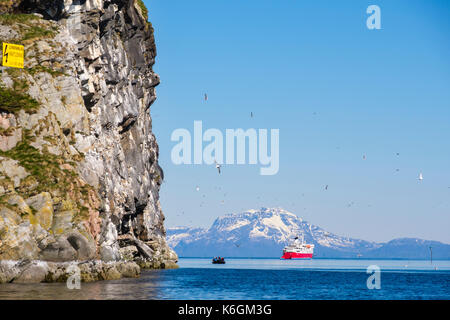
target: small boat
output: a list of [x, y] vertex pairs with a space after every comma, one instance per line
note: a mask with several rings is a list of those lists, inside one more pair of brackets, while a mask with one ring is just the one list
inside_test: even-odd
[[212, 259], [212, 264], [225, 264], [225, 261], [223, 257], [216, 257]]

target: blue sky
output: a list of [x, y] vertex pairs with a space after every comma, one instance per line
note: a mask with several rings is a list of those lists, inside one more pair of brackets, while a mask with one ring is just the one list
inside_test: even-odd
[[[387, 241], [397, 237], [417, 237], [450, 242], [450, 2], [409, 0], [383, 1], [220, 0], [144, 0], [149, 10], [149, 18], [154, 27], [158, 54], [154, 69], [162, 78], [157, 90], [158, 100], [152, 105], [153, 127], [160, 146], [160, 163], [166, 174], [161, 191], [161, 202], [168, 227], [183, 225], [207, 227], [220, 215], [261, 207], [282, 207], [333, 233], [375, 241]], [[259, 165], [228, 165], [219, 176], [213, 165], [173, 165], [170, 151], [176, 143], [170, 140], [171, 132], [180, 127], [193, 132], [193, 120], [202, 120], [204, 129], [260, 128], [280, 130], [280, 171], [274, 176], [259, 176]], [[374, 3], [381, 8], [381, 30], [368, 30], [366, 8]], [[208, 93], [208, 101], [204, 101], [203, 94]], [[421, 171], [424, 181], [417, 180]]]

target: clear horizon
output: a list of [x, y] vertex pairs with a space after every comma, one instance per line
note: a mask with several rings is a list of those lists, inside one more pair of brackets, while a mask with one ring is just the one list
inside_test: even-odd
[[[334, 234], [383, 243], [396, 238], [411, 237], [450, 243], [450, 58], [450, 3], [442, 0], [430, 1], [304, 1], [286, 2], [273, 0], [212, 2], [204, 0], [190, 2], [180, 1], [144, 0], [154, 29], [158, 56], [154, 68], [162, 80], [156, 90], [158, 98], [151, 108], [153, 127], [160, 149], [160, 164], [166, 174], [161, 189], [161, 205], [166, 218], [166, 228], [181, 225], [208, 228], [218, 216], [264, 207], [280, 207]], [[279, 173], [272, 176], [260, 176], [259, 165], [223, 165], [220, 176], [214, 165], [174, 165], [171, 160], [171, 151], [175, 144], [170, 138], [174, 130], [184, 128], [192, 132], [195, 120], [201, 120], [205, 128], [232, 129], [279, 129], [280, 151]], [[381, 7], [381, 30], [367, 30], [367, 7], [373, 3]]]

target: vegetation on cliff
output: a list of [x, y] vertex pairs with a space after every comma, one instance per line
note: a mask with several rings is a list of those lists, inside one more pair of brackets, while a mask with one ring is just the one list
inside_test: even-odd
[[129, 260], [137, 262], [143, 267], [163, 268], [173, 266], [177, 256], [165, 243], [164, 219], [158, 199], [162, 172], [158, 164], [158, 147], [151, 129], [151, 121], [148, 109], [156, 97], [154, 88], [160, 81], [152, 69], [156, 53], [151, 25], [148, 21], [148, 11], [141, 0], [118, 0], [119, 11], [110, 5], [95, 9], [96, 14], [82, 14], [75, 19], [81, 34], [69, 26], [69, 21], [74, 12], [61, 12], [41, 9], [51, 3], [38, 0], [34, 2], [24, 0], [16, 9], [0, 16], [0, 33], [4, 42], [22, 44], [25, 48], [24, 69], [0, 68], [0, 260], [40, 259], [47, 261], [67, 261], [101, 259], [105, 261]]
[[148, 20], [148, 10], [143, 1], [141, 0], [137, 0], [137, 3], [140, 8], [143, 15], [146, 21]]
[[0, 112], [4, 112], [17, 114], [21, 109], [28, 113], [34, 113], [39, 106], [37, 101], [26, 94], [21, 93], [16, 90], [2, 87], [0, 85]]
[[37, 16], [32, 14], [4, 14], [0, 16], [0, 24], [8, 26], [14, 26], [19, 33], [21, 37], [14, 39], [4, 39], [14, 43], [21, 44], [42, 39], [53, 37], [55, 36], [58, 29], [56, 25], [49, 25], [46, 21], [41, 19]]

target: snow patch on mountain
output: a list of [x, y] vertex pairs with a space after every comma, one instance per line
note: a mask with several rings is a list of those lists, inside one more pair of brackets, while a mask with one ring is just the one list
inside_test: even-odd
[[250, 224], [250, 221], [246, 220], [238, 220], [234, 225], [230, 225], [230, 226], [223, 230], [230, 231], [240, 228], [249, 224]]
[[188, 243], [194, 239], [201, 237], [202, 234], [205, 233], [205, 229], [200, 228], [182, 227], [176, 227], [172, 228], [169, 228], [167, 232], [170, 236], [170, 242], [172, 246], [173, 247], [177, 246], [181, 241], [187, 242]]

